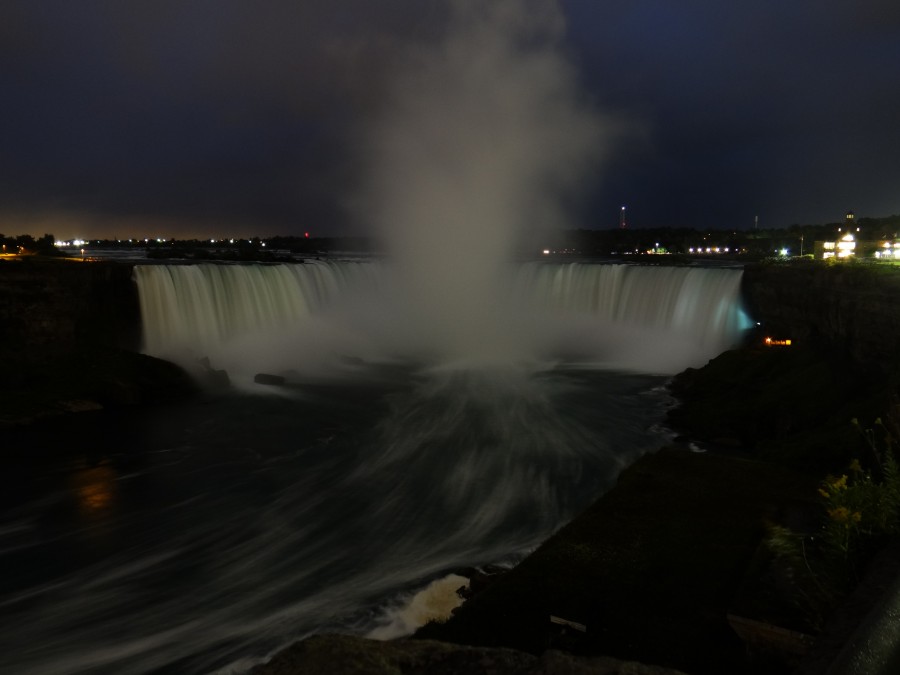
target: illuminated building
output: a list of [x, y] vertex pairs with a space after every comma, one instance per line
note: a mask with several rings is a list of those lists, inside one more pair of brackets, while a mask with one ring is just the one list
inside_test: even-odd
[[838, 230], [839, 237], [832, 241], [815, 241], [814, 258], [820, 260], [845, 260], [857, 258], [866, 258], [900, 260], [900, 241], [880, 241], [857, 239], [860, 229], [856, 224], [854, 212], [849, 210], [845, 216], [844, 226]]

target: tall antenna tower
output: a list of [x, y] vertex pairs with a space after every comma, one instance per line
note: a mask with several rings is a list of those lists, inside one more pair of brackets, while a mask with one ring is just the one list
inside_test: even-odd
[[626, 229], [626, 222], [625, 217], [626, 205], [622, 205], [620, 211], [620, 218], [619, 225], [620, 229]]

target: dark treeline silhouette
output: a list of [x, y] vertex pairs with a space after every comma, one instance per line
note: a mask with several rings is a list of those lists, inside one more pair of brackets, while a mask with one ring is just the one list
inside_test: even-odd
[[51, 234], [45, 234], [36, 240], [32, 235], [26, 234], [15, 236], [7, 236], [0, 233], [0, 252], [9, 254], [20, 253], [39, 253], [47, 255], [53, 255], [57, 253], [55, 245], [55, 237]]

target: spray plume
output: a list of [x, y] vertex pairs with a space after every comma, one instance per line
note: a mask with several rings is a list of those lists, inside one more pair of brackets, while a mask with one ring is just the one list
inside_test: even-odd
[[473, 0], [452, 1], [446, 33], [435, 43], [407, 48], [392, 77], [386, 104], [369, 129], [367, 180], [364, 200], [365, 217], [379, 227], [397, 274], [394, 286], [406, 329], [446, 357], [509, 355], [513, 347], [502, 311], [506, 300], [503, 270], [523, 233], [564, 223], [566, 206], [606, 150], [610, 127], [583, 99], [574, 69], [565, 57], [561, 42], [564, 28], [563, 16], [554, 2], [514, 0], [486, 3]]

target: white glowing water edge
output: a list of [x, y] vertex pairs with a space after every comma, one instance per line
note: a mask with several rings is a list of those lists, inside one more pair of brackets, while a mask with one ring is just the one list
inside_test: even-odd
[[301, 264], [267, 265], [147, 265], [134, 268], [142, 308], [145, 352], [194, 368], [199, 358], [241, 381], [255, 373], [292, 374], [338, 368], [341, 364], [411, 359], [433, 366], [520, 365], [538, 367], [570, 361], [657, 374], [672, 374], [690, 366], [697, 366], [735, 344], [748, 324], [739, 304], [741, 270], [583, 263], [525, 263], [498, 274], [490, 291], [468, 287], [463, 263], [457, 288], [450, 294], [424, 295], [402, 287], [392, 269], [381, 262], [313, 262]]

